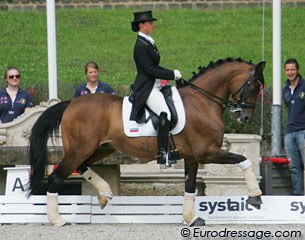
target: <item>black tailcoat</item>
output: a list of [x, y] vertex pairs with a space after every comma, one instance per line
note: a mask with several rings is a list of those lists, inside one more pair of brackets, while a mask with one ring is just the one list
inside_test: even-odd
[[158, 50], [156, 46], [151, 44], [148, 40], [143, 37], [138, 35], [134, 48], [134, 59], [137, 70], [137, 75], [135, 81], [133, 85], [134, 98], [134, 102], [131, 113], [130, 120], [138, 120], [141, 114], [144, 110], [145, 104], [150, 94], [155, 82], [155, 79], [174, 80], [174, 71], [172, 70], [166, 69], [159, 66], [160, 56]]

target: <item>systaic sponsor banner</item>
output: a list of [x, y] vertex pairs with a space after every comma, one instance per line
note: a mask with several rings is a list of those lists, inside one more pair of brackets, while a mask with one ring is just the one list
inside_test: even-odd
[[239, 224], [243, 223], [252, 224], [260, 224], [265, 223], [269, 224], [284, 223], [305, 223], [305, 196], [262, 196], [263, 203], [260, 209], [257, 209], [246, 202], [248, 196], [211, 196], [201, 197], [197, 196], [195, 203], [195, 208], [198, 215], [199, 216], [206, 220], [207, 224]]

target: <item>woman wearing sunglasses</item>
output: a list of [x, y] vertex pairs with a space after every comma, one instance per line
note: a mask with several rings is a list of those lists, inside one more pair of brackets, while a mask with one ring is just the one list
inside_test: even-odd
[[4, 89], [0, 90], [0, 123], [7, 123], [12, 121], [19, 116], [29, 109], [33, 106], [32, 101], [31, 95], [26, 91], [21, 89], [19, 86], [21, 76], [19, 70], [14, 67], [7, 67], [4, 74], [4, 79], [7, 83], [7, 85]]

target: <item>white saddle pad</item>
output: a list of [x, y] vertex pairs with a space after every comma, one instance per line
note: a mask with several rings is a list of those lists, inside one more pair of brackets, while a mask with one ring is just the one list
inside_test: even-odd
[[[129, 120], [132, 106], [128, 99], [128, 95], [124, 97], [122, 109], [123, 115], [123, 126], [125, 134], [129, 137], [153, 136], [157, 136], [157, 132], [154, 128], [151, 120], [150, 120], [146, 123], [142, 123], [140, 124], [135, 121], [133, 121]], [[174, 103], [177, 113], [178, 117], [178, 121], [176, 126], [170, 131], [173, 135], [177, 134], [182, 131], [185, 125], [185, 112], [182, 100], [181, 99], [180, 95], [176, 87], [172, 85], [171, 90], [172, 88], [172, 95]], [[149, 116], [149, 114], [147, 110], [145, 112], [146, 116], [146, 120]]]

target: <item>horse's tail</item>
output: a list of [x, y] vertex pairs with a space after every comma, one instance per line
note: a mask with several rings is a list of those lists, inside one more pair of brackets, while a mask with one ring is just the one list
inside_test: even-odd
[[36, 194], [41, 188], [42, 184], [45, 174], [47, 162], [47, 143], [50, 135], [54, 133], [58, 133], [63, 114], [68, 105], [69, 105], [70, 101], [64, 101], [57, 104], [46, 109], [33, 126], [29, 140], [29, 147], [28, 152], [29, 160], [31, 167], [31, 171], [29, 185], [28, 184], [29, 195]]

